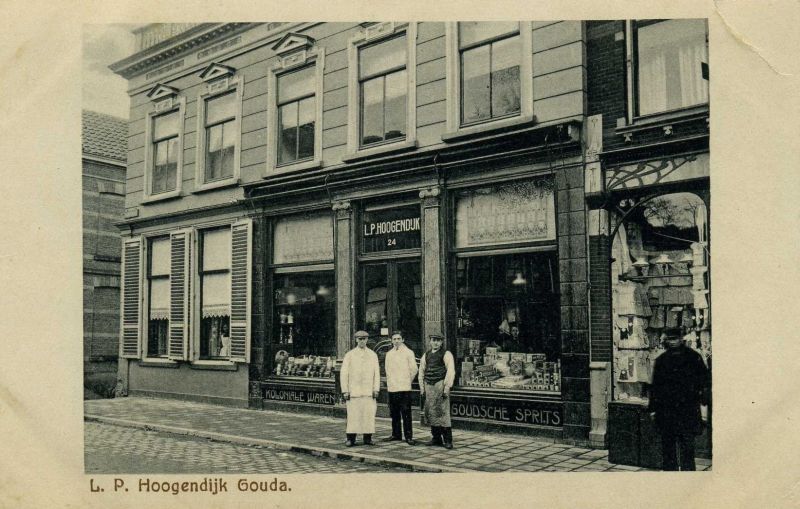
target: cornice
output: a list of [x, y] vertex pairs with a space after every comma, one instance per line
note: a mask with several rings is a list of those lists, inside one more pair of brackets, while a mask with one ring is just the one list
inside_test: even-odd
[[130, 79], [167, 60], [187, 53], [211, 41], [225, 37], [261, 24], [262, 23], [205, 23], [139, 52], [109, 66], [113, 72], [125, 78]]

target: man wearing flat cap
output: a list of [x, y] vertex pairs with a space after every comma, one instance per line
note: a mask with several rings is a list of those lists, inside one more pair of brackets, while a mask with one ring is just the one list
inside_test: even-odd
[[453, 356], [444, 346], [444, 336], [437, 334], [433, 334], [429, 336], [430, 349], [423, 356], [420, 362], [419, 375], [420, 395], [424, 397], [424, 412], [431, 428], [432, 440], [424, 445], [433, 446], [439, 445], [449, 449], [453, 449], [449, 400], [449, 395], [455, 379], [455, 365]]
[[369, 335], [366, 331], [360, 330], [354, 334], [357, 345], [345, 355], [341, 370], [341, 389], [346, 402], [347, 414], [346, 437], [347, 435], [346, 447], [352, 447], [355, 443], [357, 433], [363, 434], [364, 445], [373, 445], [372, 435], [375, 431], [375, 419], [377, 407], [377, 400], [380, 388], [380, 375], [378, 358], [374, 351], [367, 347], [367, 340]]

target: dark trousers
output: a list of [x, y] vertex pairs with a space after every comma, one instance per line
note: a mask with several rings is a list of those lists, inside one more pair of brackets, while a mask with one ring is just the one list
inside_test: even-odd
[[452, 444], [452, 427], [435, 426], [431, 426], [431, 430], [432, 438], [433, 442], [440, 445], [444, 443], [445, 444]]
[[[404, 438], [407, 440], [413, 438], [411, 404], [411, 391], [402, 391], [400, 392], [389, 392], [389, 406], [392, 424], [392, 436], [400, 439]], [[401, 419], [402, 421], [402, 434], [401, 431]]]
[[[681, 471], [692, 471], [696, 470], [695, 461], [695, 438], [694, 434], [669, 431], [661, 432], [662, 446], [662, 469], [666, 471], [675, 471], [679, 470], [679, 465]], [[678, 456], [678, 452], [680, 457], [680, 462]]]
[[[349, 441], [355, 442], [357, 434], [353, 433], [352, 434], [348, 433], [347, 432], [346, 436]], [[363, 434], [363, 436], [365, 443], [367, 443], [371, 442], [372, 436], [372, 434]]]

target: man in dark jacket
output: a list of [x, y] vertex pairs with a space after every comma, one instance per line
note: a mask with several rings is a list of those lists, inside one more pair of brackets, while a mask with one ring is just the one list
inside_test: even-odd
[[[661, 434], [663, 470], [683, 470], [695, 470], [694, 451], [695, 437], [701, 433], [703, 426], [700, 409], [709, 385], [708, 371], [700, 355], [684, 345], [679, 330], [666, 330], [661, 337], [668, 349], [656, 359], [653, 370], [653, 380], [650, 392], [649, 409], [657, 427]], [[678, 448], [680, 452], [680, 463], [677, 454]]]

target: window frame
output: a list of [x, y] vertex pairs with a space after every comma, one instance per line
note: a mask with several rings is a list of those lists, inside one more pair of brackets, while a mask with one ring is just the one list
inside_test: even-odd
[[[268, 69], [268, 88], [271, 92], [268, 104], [267, 119], [267, 161], [265, 177], [273, 176], [291, 172], [318, 168], [322, 166], [322, 117], [324, 59], [325, 53], [322, 47], [278, 57], [278, 61]], [[277, 95], [278, 85], [278, 80], [280, 76], [301, 70], [307, 67], [315, 67], [315, 81], [314, 94], [295, 98], [290, 102], [296, 102], [309, 97], [314, 97], [315, 104], [314, 155], [309, 159], [305, 159], [285, 164], [278, 164], [279, 120], [279, 104]]]
[[[641, 24], [636, 22], [640, 21], [647, 27], [661, 22], [675, 20], [672, 18], [665, 19], [625, 20], [626, 68], [626, 88], [627, 98], [626, 117], [628, 125], [643, 124], [676, 117], [687, 116], [699, 113], [708, 113], [710, 101], [710, 88], [706, 102], [704, 103], [640, 115], [639, 110], [639, 82], [638, 29]], [[705, 34], [706, 54], [708, 59], [709, 27], [706, 19], [705, 28]]]
[[[417, 22], [383, 22], [366, 27], [348, 40], [348, 129], [346, 154], [342, 157], [345, 162], [398, 151], [409, 150], [417, 147], [416, 124], [416, 54]], [[404, 138], [365, 145], [361, 144], [362, 117], [363, 109], [361, 89], [363, 82], [360, 78], [360, 51], [367, 47], [385, 43], [396, 37], [406, 37], [406, 60], [404, 68], [406, 72], [406, 134]], [[391, 74], [400, 70], [399, 67], [370, 76], [370, 79]]]
[[[241, 127], [243, 88], [240, 76], [234, 76], [215, 80], [207, 84], [204, 91], [197, 96], [197, 137], [195, 165], [195, 193], [239, 184], [240, 179]], [[234, 152], [233, 171], [230, 177], [207, 181], [205, 177], [208, 135], [207, 130], [211, 127], [223, 124], [232, 120], [235, 139]], [[226, 94], [234, 94], [235, 112], [233, 119], [229, 119], [209, 125], [206, 122], [207, 103]]]
[[[194, 317], [191, 321], [195, 332], [191, 332], [190, 337], [191, 350], [189, 357], [194, 364], [220, 365], [233, 365], [230, 351], [227, 357], [212, 356], [206, 357], [201, 357], [201, 349], [203, 326], [202, 328], [203, 284], [203, 278], [204, 274], [232, 273], [232, 244], [233, 224], [227, 221], [207, 224], [195, 228], [193, 237], [194, 241], [194, 265], [197, 269], [192, 271], [192, 277], [196, 278], [192, 297], [194, 301], [192, 308], [195, 312]], [[226, 229], [230, 232], [228, 247], [230, 257], [228, 269], [212, 269], [208, 271], [203, 271], [203, 241], [205, 233]], [[228, 331], [230, 336], [231, 326], [231, 317], [229, 312], [228, 319]], [[231, 293], [229, 288], [229, 298]], [[229, 301], [229, 306], [233, 305]]]
[[[144, 158], [143, 195], [142, 203], [146, 203], [164, 200], [180, 196], [182, 191], [183, 159], [185, 110], [186, 100], [185, 96], [178, 96], [157, 100], [146, 114]], [[177, 112], [178, 117], [176, 181], [176, 185], [174, 190], [157, 193], [152, 193], [152, 186], [155, 167], [154, 159], [155, 155], [154, 122], [156, 118]], [[163, 138], [157, 141], [163, 141], [171, 138]]]
[[[175, 364], [175, 360], [169, 358], [169, 336], [170, 332], [169, 325], [170, 321], [167, 317], [167, 335], [164, 355], [152, 355], [149, 350], [151, 289], [152, 247], [154, 241], [167, 241], [169, 257], [168, 262], [171, 267], [171, 241], [169, 232], [159, 232], [142, 238], [143, 263], [141, 265], [142, 297], [142, 304], [140, 316], [140, 326], [141, 334], [140, 353], [142, 361], [170, 364]], [[168, 276], [158, 276], [158, 279], [165, 279], [171, 282], [171, 270]]]
[[[447, 131], [442, 137], [444, 141], [453, 141], [476, 134], [527, 124], [534, 121], [533, 100], [533, 68], [532, 23], [528, 21], [519, 21], [519, 30], [521, 57], [520, 62], [520, 113], [465, 124], [461, 123], [462, 99], [462, 50], [459, 43], [459, 22], [447, 22], [445, 26], [447, 61], [446, 79], [447, 85]], [[469, 46], [472, 49], [512, 37], [507, 34], [487, 39]]]

